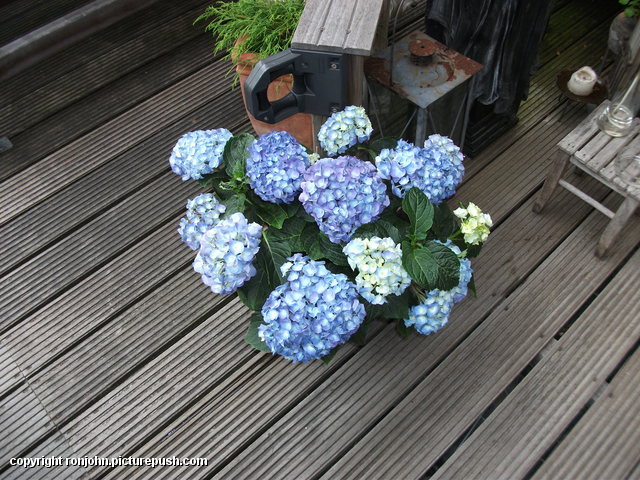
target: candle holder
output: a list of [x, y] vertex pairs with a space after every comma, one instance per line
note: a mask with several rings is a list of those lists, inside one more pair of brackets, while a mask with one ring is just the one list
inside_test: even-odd
[[594, 70], [588, 66], [584, 66], [572, 74], [567, 84], [568, 90], [572, 93], [579, 96], [588, 96], [592, 93], [598, 77]]

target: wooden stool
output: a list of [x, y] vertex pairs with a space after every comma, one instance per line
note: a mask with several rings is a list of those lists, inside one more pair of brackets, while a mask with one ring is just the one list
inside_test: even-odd
[[[595, 253], [600, 257], [606, 256], [621, 231], [640, 204], [640, 187], [628, 184], [618, 177], [614, 165], [615, 156], [626, 146], [634, 146], [640, 153], [640, 128], [639, 119], [635, 119], [631, 133], [627, 136], [615, 138], [601, 132], [596, 124], [596, 120], [610, 102], [605, 101], [572, 131], [559, 142], [551, 168], [534, 204], [533, 212], [540, 213], [553, 194], [558, 184], [612, 219], [601, 236]], [[624, 197], [624, 201], [615, 213], [573, 185], [561, 178], [571, 163]]]

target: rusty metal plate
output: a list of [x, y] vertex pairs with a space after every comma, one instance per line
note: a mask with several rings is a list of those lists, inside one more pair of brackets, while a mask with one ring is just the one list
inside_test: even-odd
[[[383, 85], [422, 108], [426, 107], [469, 79], [482, 68], [480, 64], [438, 42], [422, 32], [413, 32], [400, 40], [395, 45], [384, 50], [378, 56], [367, 59], [365, 63], [365, 73]], [[393, 52], [393, 77], [391, 75], [389, 58]]]

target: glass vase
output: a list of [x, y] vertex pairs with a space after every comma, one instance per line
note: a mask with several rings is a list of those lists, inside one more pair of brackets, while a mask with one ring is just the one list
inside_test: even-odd
[[622, 92], [616, 95], [608, 107], [607, 106], [598, 119], [598, 127], [605, 133], [614, 137], [619, 137], [627, 135], [632, 128], [633, 120], [640, 108], [640, 102], [639, 81], [640, 73], [636, 73], [630, 85]]

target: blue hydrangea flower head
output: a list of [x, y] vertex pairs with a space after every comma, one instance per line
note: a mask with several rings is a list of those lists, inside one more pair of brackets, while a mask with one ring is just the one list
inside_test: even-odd
[[[409, 318], [404, 320], [406, 326], [409, 327], [413, 326], [418, 332], [426, 335], [438, 331], [447, 323], [454, 304], [460, 301], [467, 295], [469, 283], [473, 273], [470, 260], [466, 258], [459, 258], [460, 263], [459, 282], [457, 286], [450, 290], [445, 291], [437, 289], [424, 292], [426, 299], [420, 304], [412, 307], [409, 312]], [[444, 244], [452, 249], [458, 256], [462, 252], [452, 242], [448, 241]]]
[[383, 178], [391, 181], [393, 193], [399, 197], [403, 197], [405, 193], [413, 187], [419, 188], [435, 204], [439, 204], [445, 199], [453, 195], [462, 179], [464, 172], [464, 168], [462, 163], [463, 157], [458, 147], [448, 138], [438, 135], [432, 135], [425, 142], [425, 148], [420, 148], [400, 139], [395, 149], [383, 149], [375, 160], [378, 170]]
[[200, 248], [200, 239], [205, 232], [217, 224], [221, 216], [226, 210], [225, 206], [221, 204], [213, 194], [208, 193], [202, 194], [187, 202], [187, 211], [186, 218], [180, 219], [180, 225], [178, 232], [181, 236], [183, 242], [189, 246], [193, 250]]
[[192, 179], [196, 180], [201, 179], [203, 175], [210, 173], [220, 165], [222, 161], [223, 153], [226, 143], [233, 135], [229, 130], [221, 128], [212, 130], [199, 130], [190, 132], [182, 136], [175, 145], [169, 159], [172, 170], [184, 180]]
[[300, 254], [294, 254], [280, 269], [286, 277], [286, 282], [274, 290], [267, 299], [261, 311], [264, 323], [258, 327], [258, 334], [272, 352], [294, 362], [306, 362], [326, 356], [333, 348], [346, 342], [358, 329], [364, 320], [365, 312], [363, 304], [359, 302], [355, 285], [343, 274], [335, 274], [330, 272], [322, 261], [314, 261]]
[[309, 157], [305, 150], [289, 133], [274, 131], [261, 136], [253, 142], [249, 148], [249, 158], [247, 159], [246, 172], [252, 188], [259, 197], [266, 201], [276, 203], [291, 203], [300, 191], [300, 185], [303, 179], [303, 174], [309, 165]]
[[335, 243], [348, 241], [359, 226], [376, 220], [380, 214], [390, 202], [386, 191], [386, 187], [372, 163], [363, 161], [351, 156], [340, 156], [342, 157], [321, 159], [306, 170], [301, 186], [303, 190], [299, 198], [308, 214], [314, 217], [321, 231], [328, 235], [329, 239]]
[[363, 107], [351, 106], [347, 106], [344, 110], [333, 114], [327, 120], [321, 127], [318, 134], [318, 140], [322, 148], [326, 151], [328, 155], [332, 156], [344, 153], [348, 148], [354, 145], [368, 140], [373, 130], [371, 123]]
[[401, 245], [396, 245], [392, 238], [374, 237], [368, 238], [354, 238], [342, 249], [352, 269], [359, 272], [356, 278], [356, 283], [359, 293], [368, 301], [373, 304], [386, 304], [388, 295], [401, 295], [411, 282], [411, 278], [402, 265], [402, 256]]
[[256, 223], [249, 223], [243, 214], [238, 212], [220, 221], [202, 235], [200, 249], [193, 263], [194, 270], [201, 274], [203, 282], [210, 287], [213, 292], [219, 294], [231, 294], [257, 273], [252, 263], [259, 249], [262, 227]]

